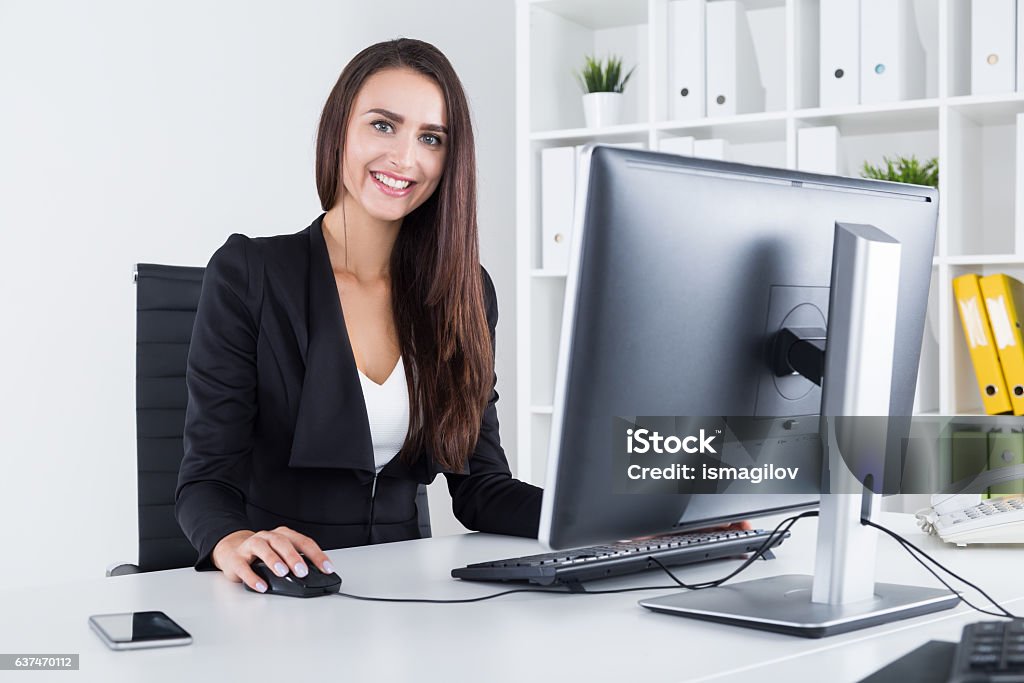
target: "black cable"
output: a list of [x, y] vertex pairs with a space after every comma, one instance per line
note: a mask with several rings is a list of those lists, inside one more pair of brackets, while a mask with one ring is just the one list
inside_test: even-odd
[[[963, 602], [976, 611], [989, 615], [999, 617], [1007, 617], [1013, 619], [1020, 618], [1007, 610], [977, 585], [965, 579], [940, 563], [910, 541], [883, 526], [869, 520], [861, 520], [863, 524], [878, 529], [897, 541], [913, 558], [927, 570], [941, 583], [952, 592], [960, 597]], [[963, 597], [962, 592], [957, 590], [941, 578], [938, 574], [925, 564], [918, 555], [922, 556], [951, 576], [977, 591], [1002, 612], [1001, 614], [978, 607]]]
[[[981, 613], [997, 617], [1019, 618], [1007, 610], [982, 589], [949, 569], [912, 543], [887, 528], [863, 518], [860, 523], [882, 531], [893, 538], [920, 564], [950, 591], [956, 595], [968, 606]], [[989, 611], [974, 604], [964, 597], [962, 591], [958, 591], [921, 560], [917, 553], [921, 555], [956, 579], [976, 590], [998, 608], [1002, 613]], [[719, 586], [745, 569], [765, 551], [764, 545], [733, 572], [722, 579], [690, 585], [679, 580], [671, 571], [655, 558], [650, 558], [681, 587], [691, 590], [698, 590]], [[782, 533], [788, 532], [795, 522], [802, 517], [817, 516], [818, 511], [811, 511], [783, 520], [771, 533], [765, 543], [769, 542], [784, 524], [788, 524]]]
[[[668, 574], [678, 585], [636, 587], [616, 589], [588, 590], [579, 584], [566, 588], [518, 588], [472, 598], [456, 599], [437, 599], [395, 598], [364, 596], [340, 592], [333, 595], [366, 601], [404, 603], [447, 604], [454, 604], [479, 602], [515, 593], [582, 594], [596, 595], [655, 590], [669, 590], [679, 587], [698, 589], [720, 585], [745, 569], [774, 545], [776, 537], [782, 537], [800, 518], [819, 515], [817, 511], [809, 511], [784, 520], [770, 533], [759, 547], [735, 571], [723, 578], [715, 581], [705, 582], [692, 587], [682, 582], [658, 560], [653, 555], [650, 559]], [[780, 531], [781, 527], [787, 524], [786, 528]]]
[[[819, 511], [808, 511], [783, 520], [770, 532], [762, 543], [742, 564], [729, 574], [719, 579], [693, 584], [684, 583], [653, 555], [650, 560], [660, 568], [675, 582], [676, 586], [648, 586], [616, 589], [588, 590], [580, 584], [564, 588], [517, 588], [472, 598], [452, 599], [395, 598], [363, 596], [342, 592], [333, 595], [364, 601], [402, 603], [449, 604], [459, 604], [480, 602], [516, 593], [579, 594], [599, 595], [654, 590], [669, 590], [680, 587], [690, 590], [700, 590], [719, 586], [738, 575], [776, 544], [776, 538], [783, 537], [801, 518], [819, 516]], [[892, 531], [870, 520], [862, 519], [861, 523], [879, 530], [893, 538], [920, 564], [951, 592], [955, 594], [968, 606], [981, 613], [997, 617], [1020, 618], [1007, 610], [982, 589], [946, 567], [911, 542]], [[993, 612], [974, 605], [922, 560], [922, 556], [954, 578], [976, 590], [998, 608], [1002, 613]]]
[[539, 593], [573, 595], [582, 594], [594, 595], [656, 590], [671, 590], [677, 587], [672, 585], [635, 587], [629, 588], [597, 590], [585, 590], [581, 584], [579, 588], [552, 589], [538, 588], [528, 588], [512, 589], [500, 592], [472, 598], [456, 599], [387, 598], [383, 597], [363, 596], [341, 592], [331, 595], [366, 601], [404, 603], [452, 604], [479, 602], [515, 593]]
[[341, 592], [332, 595], [358, 600], [380, 602], [407, 603], [452, 604], [478, 602], [495, 598], [514, 593], [532, 592], [543, 593], [570, 594], [570, 590], [529, 588], [518, 588], [472, 598], [458, 599], [437, 599], [395, 598], [363, 596]]
[[[985, 614], [998, 617], [1003, 617], [1004, 615], [997, 612], [993, 612], [977, 606], [964, 597], [963, 592], [956, 589], [948, 583], [937, 573], [923, 561], [919, 555], [908, 545], [909, 541], [901, 538], [895, 538], [902, 548], [907, 551], [909, 555], [930, 573], [952, 593], [958, 596], [966, 605], [979, 612]], [[990, 598], [988, 599], [1002, 609], [995, 601]], [[984, 595], [988, 596], [981, 589], [977, 589]], [[873, 526], [875, 525], [864, 522], [866, 524]], [[929, 561], [934, 561], [930, 556]]]
[[765, 540], [743, 563], [727, 576], [716, 580], [692, 584], [686, 584], [679, 579], [653, 555], [651, 560], [656, 564], [675, 581], [678, 586], [691, 590], [700, 590], [719, 586], [731, 579], [747, 568], [775, 544], [776, 537], [784, 537], [798, 520], [807, 517], [818, 516], [818, 511], [808, 511], [785, 519], [777, 525], [773, 531], [769, 533]]

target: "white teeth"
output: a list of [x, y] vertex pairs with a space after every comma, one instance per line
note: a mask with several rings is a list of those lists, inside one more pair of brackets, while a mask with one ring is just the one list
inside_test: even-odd
[[410, 185], [409, 181], [399, 181], [378, 173], [374, 173], [373, 175], [377, 180], [394, 189], [404, 189]]

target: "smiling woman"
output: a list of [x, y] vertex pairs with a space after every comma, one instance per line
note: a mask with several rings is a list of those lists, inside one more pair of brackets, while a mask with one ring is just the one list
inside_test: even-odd
[[[349, 203], [344, 208], [363, 209], [367, 215], [386, 221], [399, 221], [433, 194], [440, 182], [448, 150], [443, 96], [436, 82], [408, 68], [388, 68], [368, 78], [352, 105], [355, 114], [346, 134], [342, 166], [345, 187], [348, 191]], [[385, 103], [401, 108], [402, 114], [379, 105]], [[406, 202], [390, 202], [389, 198], [406, 198]]]
[[466, 95], [450, 63], [436, 47], [417, 40], [400, 39], [367, 47], [346, 66], [325, 104], [317, 139], [315, 178], [324, 213], [299, 234], [254, 239], [234, 234], [213, 256], [206, 271], [189, 354], [185, 448], [176, 495], [176, 518], [199, 553], [196, 569], [215, 569], [261, 593], [267, 587], [250, 565], [259, 560], [279, 576], [308, 574], [307, 560], [333, 573], [323, 549], [418, 538], [416, 490], [442, 472], [446, 476], [456, 517], [469, 529], [535, 537], [540, 513], [541, 490], [512, 478], [498, 434], [493, 347], [498, 308], [493, 283], [479, 264], [474, 140]]

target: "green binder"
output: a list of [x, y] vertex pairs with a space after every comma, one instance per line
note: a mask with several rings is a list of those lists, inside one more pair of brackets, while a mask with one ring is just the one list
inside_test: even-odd
[[[1024, 432], [990, 432], [988, 436], [988, 470], [995, 470], [1001, 467], [1013, 465], [1024, 464]], [[1024, 494], [1024, 480], [1016, 480], [991, 486], [989, 490], [992, 496]]]
[[[989, 459], [989, 448], [988, 433], [979, 431], [962, 431], [952, 433], [952, 482], [956, 482], [962, 479], [975, 476], [987, 470]], [[981, 493], [983, 498], [988, 498], [987, 490]]]

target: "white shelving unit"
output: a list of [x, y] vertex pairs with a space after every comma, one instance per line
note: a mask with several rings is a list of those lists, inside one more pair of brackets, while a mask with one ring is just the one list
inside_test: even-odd
[[[914, 0], [916, 24], [926, 56], [925, 99], [879, 105], [821, 109], [818, 96], [818, 0], [749, 0], [745, 3], [765, 94], [765, 112], [683, 121], [668, 120], [667, 0], [517, 0], [516, 28], [517, 70], [517, 373], [518, 477], [539, 485], [544, 483], [552, 410], [554, 377], [566, 274], [542, 269], [539, 166], [541, 149], [591, 142], [638, 142], [654, 150], [663, 137], [726, 138], [734, 161], [784, 168], [796, 168], [797, 131], [804, 127], [835, 125], [839, 130], [845, 167], [839, 174], [858, 177], [864, 161], [879, 165], [884, 154], [939, 158], [939, 224], [928, 318], [923, 342], [917, 409], [924, 414], [982, 414], [981, 402], [952, 294], [951, 280], [960, 274], [1004, 272], [1024, 281], [1024, 207], [1016, 207], [1016, 115], [1024, 111], [1024, 93], [990, 96], [970, 96], [970, 5], [968, 0]], [[624, 125], [600, 129], [584, 129], [580, 91], [572, 75], [585, 54], [622, 55], [624, 67], [638, 66], [625, 91]]]

